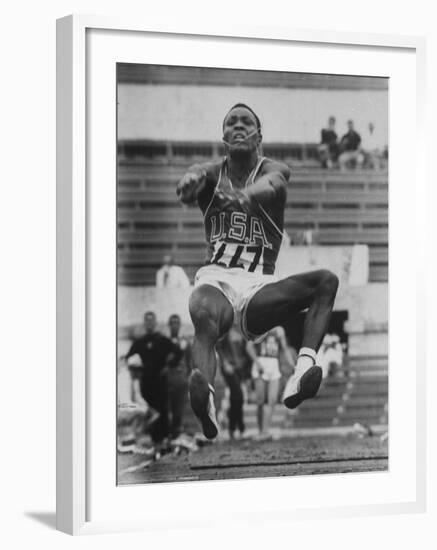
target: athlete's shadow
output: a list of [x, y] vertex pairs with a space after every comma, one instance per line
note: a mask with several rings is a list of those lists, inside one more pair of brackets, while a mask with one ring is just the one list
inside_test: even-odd
[[52, 529], [56, 529], [56, 512], [25, 512], [26, 516]]

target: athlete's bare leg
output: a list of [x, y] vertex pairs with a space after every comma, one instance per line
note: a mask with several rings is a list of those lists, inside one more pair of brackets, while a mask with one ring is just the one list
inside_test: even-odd
[[217, 365], [215, 346], [219, 338], [229, 330], [233, 321], [233, 308], [224, 295], [216, 288], [210, 285], [201, 285], [194, 290], [190, 298], [189, 308], [191, 317], [195, 330], [195, 334], [192, 349], [192, 365], [193, 369], [189, 382], [190, 402], [194, 412], [201, 422], [205, 436], [211, 439], [217, 436], [213, 395], [214, 382]]
[[[298, 358], [295, 379], [292, 383], [292, 390], [287, 382], [285, 393], [289, 394], [284, 403], [288, 408], [293, 408], [299, 405], [302, 400], [314, 396], [319, 388], [322, 376], [320, 367], [315, 367], [315, 357], [327, 329], [338, 287], [338, 278], [328, 270], [320, 270], [292, 276], [274, 283], [268, 284], [255, 294], [248, 305], [246, 313], [246, 320], [248, 331], [255, 335], [261, 335], [276, 326], [286, 324], [291, 316], [306, 309], [302, 347], [311, 356], [304, 359]], [[309, 366], [307, 362], [304, 369], [304, 361], [309, 361]]]
[[304, 332], [302, 346], [318, 350], [325, 334], [331, 314], [338, 286], [338, 278], [328, 270], [318, 270], [312, 272], [291, 276], [285, 279], [267, 285], [254, 295], [248, 306], [246, 316], [248, 330], [253, 334], [260, 335], [277, 326], [285, 324], [292, 315], [308, 308], [304, 323]]

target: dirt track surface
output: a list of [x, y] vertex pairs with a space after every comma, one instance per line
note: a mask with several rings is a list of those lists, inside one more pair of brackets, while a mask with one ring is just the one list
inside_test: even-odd
[[383, 471], [388, 470], [388, 443], [380, 441], [379, 437], [369, 437], [361, 439], [354, 435], [347, 436], [300, 437], [260, 442], [255, 441], [219, 442], [204, 447], [195, 453], [176, 455], [171, 453], [163, 456], [158, 461], [148, 460], [143, 456], [135, 455], [118, 455], [118, 485], [140, 484], [162, 482], [233, 479], [358, 472]]

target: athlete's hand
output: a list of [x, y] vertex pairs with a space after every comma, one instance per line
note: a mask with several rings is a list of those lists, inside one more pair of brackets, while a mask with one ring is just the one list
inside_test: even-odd
[[248, 196], [244, 191], [240, 190], [233, 190], [220, 190], [217, 192], [217, 196], [220, 201], [220, 205], [223, 210], [234, 211], [242, 211], [246, 213], [250, 213], [251, 209], [251, 202]]
[[180, 181], [177, 186], [177, 195], [180, 201], [184, 203], [191, 203], [196, 201], [198, 194], [204, 186], [206, 181], [206, 171], [200, 168], [198, 169], [192, 169], [184, 175]]

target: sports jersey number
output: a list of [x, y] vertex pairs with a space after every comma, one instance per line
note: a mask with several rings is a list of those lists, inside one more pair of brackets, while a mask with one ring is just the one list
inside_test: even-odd
[[262, 246], [250, 246], [238, 245], [235, 250], [235, 252], [230, 261], [228, 266], [227, 264], [219, 260], [224, 256], [227, 244], [223, 242], [217, 251], [211, 259], [211, 263], [231, 268], [234, 267], [245, 268], [244, 264], [239, 263], [240, 257], [244, 250], [248, 253], [253, 253], [253, 258], [251, 263], [248, 268], [248, 272], [254, 272], [259, 263], [261, 256], [262, 250]]

